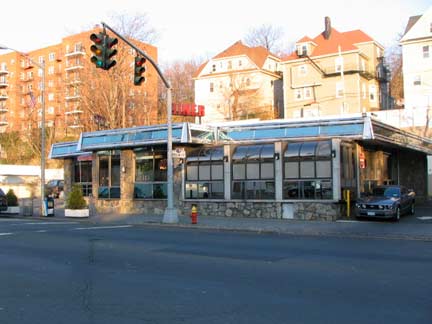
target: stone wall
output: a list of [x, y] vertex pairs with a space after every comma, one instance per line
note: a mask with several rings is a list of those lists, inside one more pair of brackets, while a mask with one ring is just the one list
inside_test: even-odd
[[[286, 203], [278, 202], [258, 201], [240, 202], [212, 201], [182, 201], [179, 207], [183, 215], [189, 215], [193, 204], [197, 205], [199, 216], [205, 216], [234, 217], [261, 218], [273, 219], [290, 218], [300, 220], [319, 220], [332, 221], [342, 217], [342, 206], [338, 204], [334, 203], [304, 202]], [[288, 217], [284, 215], [283, 208], [284, 204], [291, 204], [293, 212], [292, 217]]]

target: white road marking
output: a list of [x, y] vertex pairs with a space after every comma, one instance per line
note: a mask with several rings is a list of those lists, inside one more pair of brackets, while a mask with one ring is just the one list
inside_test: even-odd
[[5, 236], [12, 235], [15, 233], [0, 233], [0, 236]]
[[68, 224], [78, 224], [78, 222], [30, 222], [28, 223], [14, 224], [12, 224], [16, 226], [21, 225], [51, 225]]
[[93, 230], [106, 229], [110, 229], [127, 228], [132, 227], [132, 225], [121, 225], [117, 226], [107, 226], [89, 227], [85, 227], [75, 228], [72, 230]]
[[432, 216], [424, 216], [420, 217], [417, 217], [417, 219], [422, 220], [432, 220]]
[[335, 222], [346, 223], [364, 223], [364, 221], [352, 220], [338, 220]]

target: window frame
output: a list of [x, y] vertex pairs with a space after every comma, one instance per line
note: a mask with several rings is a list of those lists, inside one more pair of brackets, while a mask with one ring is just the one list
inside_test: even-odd
[[[287, 142], [285, 148], [282, 161], [283, 165], [282, 169], [283, 177], [283, 200], [333, 200], [333, 150], [331, 141], [311, 141], [309, 142]], [[319, 171], [323, 169], [318, 167], [324, 163], [329, 165], [327, 167], [327, 174], [319, 176]], [[325, 154], [319, 152], [324, 146]]]
[[[224, 183], [224, 163], [223, 146], [209, 148], [205, 147], [196, 150], [190, 153], [187, 158], [185, 168], [184, 195], [185, 199], [207, 199], [211, 200], [218, 199], [224, 199], [225, 192]], [[190, 178], [192, 166], [195, 170], [196, 177]], [[208, 177], [201, 176], [202, 171], [206, 171], [205, 175], [209, 174]], [[221, 190], [217, 190], [218, 187]]]
[[[233, 155], [231, 167], [231, 195], [232, 199], [251, 200], [275, 200], [276, 196], [275, 187], [276, 181], [275, 160], [274, 156], [275, 150], [274, 142], [270, 144], [248, 145], [240, 145], [236, 147]], [[264, 176], [265, 170], [270, 170], [265, 166], [271, 163], [272, 165], [272, 176], [268, 177]], [[233, 172], [238, 168], [243, 173], [243, 177], [238, 177]], [[255, 176], [252, 175], [253, 167], [257, 171]]]
[[[121, 197], [120, 171], [121, 163], [121, 154], [119, 150], [115, 150], [113, 151], [103, 151], [97, 152], [98, 166], [98, 199], [120, 199]], [[104, 159], [106, 158], [108, 162], [107, 172], [107, 185], [101, 185], [101, 162], [102, 158]], [[115, 166], [113, 166], [113, 159], [116, 163], [118, 160], [118, 170], [115, 170]], [[118, 176], [118, 184], [113, 184], [114, 176]], [[102, 190], [106, 191], [106, 196], [102, 196], [103, 192], [105, 194]], [[117, 165], [117, 163], [114, 164]]]
[[[133, 176], [134, 182], [134, 191], [133, 195], [134, 199], [143, 200], [167, 199], [167, 153], [166, 149], [160, 148], [151, 148], [151, 150], [145, 151], [138, 149], [134, 151], [134, 172]], [[138, 168], [139, 161], [152, 161], [152, 167], [150, 179], [137, 179], [139, 172], [139, 166]], [[151, 190], [151, 196], [146, 196], [138, 195], [138, 191], [146, 187]], [[160, 171], [163, 166], [165, 163], [165, 167], [164, 171]], [[157, 170], [158, 166], [160, 170]]]

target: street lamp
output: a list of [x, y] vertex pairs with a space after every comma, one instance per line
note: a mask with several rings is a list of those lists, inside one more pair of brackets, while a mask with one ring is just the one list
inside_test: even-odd
[[42, 84], [41, 95], [42, 99], [41, 108], [42, 112], [41, 113], [41, 184], [40, 188], [41, 192], [41, 210], [45, 213], [41, 216], [46, 216], [47, 211], [44, 207], [45, 186], [45, 62], [43, 58], [40, 63], [39, 63], [31, 59], [27, 54], [12, 48], [0, 44], [0, 50], [10, 50], [15, 52], [23, 56], [27, 59], [33, 64], [40, 68], [42, 71]]

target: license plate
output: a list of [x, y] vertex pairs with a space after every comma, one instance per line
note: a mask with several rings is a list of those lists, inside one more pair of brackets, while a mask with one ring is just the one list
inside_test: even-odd
[[367, 215], [370, 216], [375, 216], [375, 212], [367, 212]]

